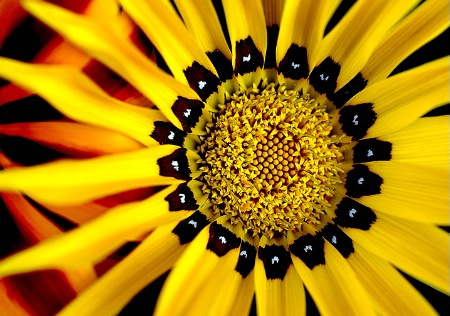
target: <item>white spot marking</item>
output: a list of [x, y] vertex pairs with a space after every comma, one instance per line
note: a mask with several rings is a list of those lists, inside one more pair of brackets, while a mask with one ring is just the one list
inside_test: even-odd
[[358, 119], [358, 115], [354, 115], [354, 117], [352, 121], [352, 123], [356, 126], [359, 124]]
[[332, 238], [332, 242], [333, 244], [337, 244], [337, 240], [336, 236], [333, 236]]
[[300, 64], [297, 64], [293, 62], [292, 61], [291, 66], [295, 69], [296, 69], [300, 67]]
[[243, 62], [249, 62], [251, 58], [251, 54], [248, 54], [248, 56], [243, 56]]
[[197, 222], [193, 220], [191, 220], [187, 223], [191, 225], [195, 228], [197, 228]]
[[367, 157], [369, 157], [373, 156], [373, 151], [369, 149], [367, 152]]
[[312, 251], [313, 250], [311, 245], [306, 245], [308, 246], [305, 246], [304, 250], [305, 252]]
[[359, 185], [362, 185], [364, 182], [364, 178], [362, 177], [360, 177], [357, 182], [358, 182]]
[[173, 140], [175, 136], [175, 133], [172, 131], [170, 131], [170, 133], [168, 137], [169, 140]]
[[180, 198], [181, 203], [184, 204], [186, 202], [185, 199], [185, 194], [178, 194], [178, 195]]
[[227, 241], [225, 237], [223, 236], [219, 236], [219, 238], [218, 238], [221, 242], [222, 244], [226, 244]]
[[183, 114], [185, 117], [189, 117], [190, 113], [191, 113], [191, 109], [187, 109]]
[[276, 256], [274, 256], [271, 261], [272, 264], [279, 263], [279, 258]]
[[172, 161], [171, 164], [174, 168], [174, 170], [179, 171], [179, 165], [177, 161]]
[[350, 210], [349, 211], [349, 217], [352, 217], [352, 219], [357, 212], [357, 210], [353, 208]]
[[243, 257], [247, 258], [247, 252], [244, 250], [240, 252], [240, 256], [245, 256]]
[[199, 81], [198, 84], [199, 88], [202, 89], [206, 86], [207, 83], [204, 81]]
[[329, 76], [325, 76], [324, 74], [320, 74], [320, 76], [319, 76], [322, 81], [327, 81], [329, 78]]

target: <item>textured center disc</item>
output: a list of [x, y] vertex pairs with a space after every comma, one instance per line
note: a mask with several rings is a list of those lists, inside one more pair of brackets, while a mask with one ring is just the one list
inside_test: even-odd
[[300, 231], [302, 223], [319, 224], [324, 208], [329, 206], [328, 200], [334, 195], [335, 185], [341, 182], [339, 162], [343, 160], [342, 150], [339, 146], [339, 137], [331, 133], [332, 128], [330, 117], [326, 110], [326, 105], [317, 103], [307, 95], [271, 84], [261, 89], [252, 88], [247, 91], [233, 94], [228, 103], [221, 106], [219, 113], [214, 114], [214, 121], [206, 136], [202, 140], [199, 150], [204, 158], [202, 164], [204, 191], [213, 205], [211, 212], [229, 216], [231, 224], [236, 225], [252, 235], [264, 235], [270, 238], [274, 236], [285, 236], [288, 231]]

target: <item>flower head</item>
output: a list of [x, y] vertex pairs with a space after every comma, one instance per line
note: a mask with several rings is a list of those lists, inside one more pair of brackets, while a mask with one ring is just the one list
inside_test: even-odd
[[[304, 315], [310, 295], [321, 314], [434, 314], [434, 309], [405, 278], [407, 274], [449, 295], [448, 251], [449, 235], [436, 225], [449, 225], [449, 148], [447, 116], [423, 117], [426, 113], [448, 102], [448, 56], [393, 75], [403, 59], [448, 28], [448, 4], [445, 0], [411, 1], [357, 1], [334, 27], [329, 23], [340, 2], [332, 0], [192, 1], [96, 0], [56, 5], [42, 0], [23, 0], [20, 8], [15, 0], [0, 7], [7, 20], [0, 63], [2, 118], [0, 129], [2, 140], [0, 183], [1, 196], [22, 240], [22, 250], [0, 261], [0, 295], [16, 286], [9, 308], [29, 312], [34, 308], [17, 285], [26, 273], [72, 291], [36, 314], [51, 314], [61, 309], [61, 315], [116, 315], [140, 290], [170, 270], [155, 307], [155, 315], [215, 314], [248, 315], [255, 295], [258, 315]], [[21, 25], [36, 23], [41, 20], [38, 49], [28, 57], [7, 52]]]

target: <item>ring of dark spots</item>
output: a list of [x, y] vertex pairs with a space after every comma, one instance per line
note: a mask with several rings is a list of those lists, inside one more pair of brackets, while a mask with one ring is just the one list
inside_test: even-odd
[[187, 133], [177, 128], [170, 122], [156, 121], [154, 124], [154, 129], [150, 136], [157, 141], [161, 145], [167, 144], [171, 144], [179, 146], [183, 146], [185, 138], [187, 135]]
[[344, 106], [339, 112], [339, 122], [341, 123], [342, 129], [347, 135], [351, 136], [354, 141], [360, 139], [366, 135], [369, 128], [373, 125], [376, 120], [377, 116], [376, 112], [373, 109], [373, 104], [369, 103], [363, 103], [363, 104]]
[[207, 245], [207, 249], [212, 251], [219, 257], [221, 257], [228, 253], [231, 250], [236, 248], [240, 246], [241, 241], [236, 235], [224, 227], [215, 222], [210, 225], [209, 235], [209, 239]]
[[250, 243], [243, 241], [241, 244], [239, 253], [239, 257], [235, 270], [244, 278], [246, 278], [250, 273], [253, 270], [255, 262], [256, 256], [256, 248], [252, 245]]
[[173, 177], [177, 179], [184, 180], [190, 180], [191, 169], [190, 171], [189, 166], [187, 155], [187, 151], [184, 147], [176, 150], [171, 154], [166, 156], [158, 159], [157, 163], [160, 169], [159, 174], [162, 176]]
[[339, 75], [340, 71], [340, 65], [332, 60], [329, 56], [326, 59], [322, 61], [320, 65], [317, 66], [313, 69], [309, 78], [309, 81], [316, 91], [320, 93], [327, 94], [332, 93], [335, 91], [337, 84], [337, 79]]
[[264, 265], [267, 280], [274, 279], [278, 279], [283, 280], [286, 275], [288, 268], [292, 264], [292, 260], [289, 253], [283, 246], [275, 245], [271, 245], [267, 246], [258, 248], [258, 256], [262, 261]]
[[368, 82], [362, 75], [363, 74], [359, 73], [349, 81], [349, 82], [336, 92], [327, 94], [328, 99], [332, 101], [337, 108], [341, 108], [348, 101], [354, 96], [365, 88]]
[[307, 51], [305, 47], [301, 47], [296, 44], [292, 44], [287, 51], [284, 57], [280, 62], [278, 69], [279, 73], [283, 73], [284, 77], [296, 80], [303, 78], [307, 78], [309, 74], [309, 67], [307, 57]]
[[200, 212], [196, 210], [192, 215], [185, 219], [180, 221], [177, 225], [172, 231], [175, 235], [179, 236], [178, 237], [181, 245], [186, 244], [192, 241], [198, 234], [203, 228], [207, 226], [209, 222], [206, 216]]
[[264, 63], [264, 58], [262, 54], [256, 47], [252, 38], [250, 36], [245, 39], [236, 42], [236, 53], [235, 68], [234, 70], [236, 74], [243, 75], [247, 73], [253, 72], [257, 70], [258, 68], [262, 68]]
[[336, 224], [342, 227], [350, 228], [354, 228], [362, 230], [369, 230], [371, 226], [375, 222], [377, 218], [375, 213], [368, 207], [359, 203], [348, 197], [344, 197], [341, 201], [337, 206], [335, 212], [336, 217], [333, 219]]
[[370, 171], [366, 165], [361, 164], [353, 165], [353, 169], [348, 172], [346, 178], [345, 187], [347, 191], [346, 194], [347, 195], [354, 198], [359, 198], [363, 196], [373, 195], [381, 193], [381, 187], [383, 180], [380, 176]]
[[209, 58], [214, 66], [218, 74], [221, 81], [224, 82], [227, 80], [231, 79], [233, 75], [233, 70], [231, 61], [227, 59], [223, 53], [219, 50], [217, 49], [211, 52], [207, 52], [206, 54]]
[[199, 100], [192, 100], [179, 96], [172, 106], [171, 108], [176, 117], [177, 117], [182, 125], [184, 131], [190, 132], [193, 127], [198, 123], [200, 118], [202, 114], [202, 110], [204, 107], [204, 103]]
[[290, 247], [290, 251], [296, 256], [302, 260], [309, 269], [312, 269], [316, 266], [320, 265], [325, 264], [324, 241], [323, 237], [319, 233], [315, 235], [305, 235], [297, 239]]
[[336, 248], [341, 254], [344, 258], [348, 258], [354, 251], [353, 243], [351, 238], [349, 237], [343, 232], [337, 226], [332, 224], [328, 224], [323, 228], [321, 232], [324, 238]]
[[173, 192], [168, 195], [165, 199], [169, 204], [169, 211], [174, 211], [187, 210], [185, 211], [193, 210], [197, 210], [199, 207], [193, 193], [186, 183], [182, 183]]
[[267, 46], [265, 59], [264, 66], [265, 69], [276, 68], [276, 48], [279, 31], [279, 26], [275, 24], [274, 24], [267, 27]]
[[353, 151], [353, 162], [358, 163], [374, 161], [387, 161], [391, 160], [392, 156], [392, 145], [390, 142], [379, 140], [375, 138], [361, 140], [354, 146]]
[[190, 87], [198, 94], [204, 102], [213, 93], [218, 91], [218, 87], [221, 83], [220, 79], [209, 70], [200, 64], [195, 60], [192, 65], [193, 66], [188, 67], [184, 72]]

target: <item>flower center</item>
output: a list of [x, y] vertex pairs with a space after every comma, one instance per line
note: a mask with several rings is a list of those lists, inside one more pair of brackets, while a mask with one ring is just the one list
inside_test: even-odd
[[228, 216], [232, 225], [240, 226], [244, 231], [253, 235], [264, 235], [270, 238], [286, 235], [288, 231], [301, 231], [302, 223], [319, 224], [325, 208], [330, 206], [328, 201], [334, 194], [335, 184], [341, 183], [339, 163], [343, 158], [338, 136], [332, 134], [331, 118], [326, 109], [326, 104], [320, 104], [310, 97], [274, 84], [270, 84], [264, 88], [253, 88], [233, 94], [228, 102], [220, 107], [220, 112], [213, 114], [213, 123], [206, 136], [202, 140], [199, 150], [204, 158], [201, 164], [203, 173], [204, 193], [209, 195], [213, 213]]

